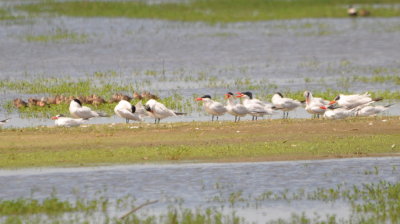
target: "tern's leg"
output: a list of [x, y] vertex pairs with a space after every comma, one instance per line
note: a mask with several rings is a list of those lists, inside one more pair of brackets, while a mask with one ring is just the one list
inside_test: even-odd
[[212, 123], [214, 120], [214, 115], [212, 115]]
[[155, 120], [154, 124], [158, 123], [157, 122], [157, 118], [155, 118]]
[[129, 119], [126, 118], [126, 123], [128, 124], [129, 123]]

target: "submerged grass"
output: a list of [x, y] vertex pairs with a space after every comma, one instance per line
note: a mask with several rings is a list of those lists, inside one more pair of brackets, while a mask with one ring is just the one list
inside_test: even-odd
[[398, 75], [375, 75], [370, 77], [366, 76], [353, 76], [352, 79], [353, 81], [357, 81], [367, 83], [386, 83], [388, 82], [393, 83], [397, 85], [400, 85], [400, 76]]
[[31, 80], [0, 80], [0, 89], [12, 90], [20, 93], [35, 94], [43, 93], [55, 95], [60, 94], [73, 95], [77, 96], [82, 95], [86, 95], [96, 94], [104, 96], [110, 96], [114, 93], [124, 91], [134, 91], [134, 85], [123, 85], [119, 82], [111, 81], [112, 78], [102, 79], [97, 83], [94, 78], [82, 78], [74, 80], [70, 78], [57, 78], [53, 77], [47, 78], [42, 77], [38, 77]]
[[100, 208], [105, 208], [106, 206], [107, 200], [102, 199], [96, 200], [88, 200], [81, 198], [77, 198], [75, 202], [73, 203], [69, 201], [63, 201], [58, 198], [54, 195], [51, 196], [40, 201], [32, 198], [26, 199], [21, 198], [14, 200], [0, 200], [0, 215], [4, 216], [5, 215], [19, 215], [36, 214], [41, 213], [51, 215], [62, 213], [73, 212], [92, 212]]
[[89, 39], [87, 34], [79, 34], [74, 32], [59, 28], [57, 28], [54, 32], [47, 35], [26, 35], [24, 39], [29, 42], [41, 42], [45, 43], [52, 42], [61, 42], [80, 43], [84, 43], [88, 42]]
[[3, 20], [12, 20], [18, 18], [14, 16], [7, 10], [0, 8], [0, 21]]
[[[21, 5], [17, 8], [32, 13], [42, 13], [80, 17], [118, 17], [159, 19], [183, 21], [203, 21], [212, 23], [221, 22], [258, 21], [262, 20], [283, 19], [315, 18], [336, 17], [347, 17], [346, 9], [348, 5], [355, 2], [347, 0], [306, 0], [288, 1], [272, 0], [268, 1], [258, 0], [195, 0], [182, 3], [171, 3], [147, 4], [143, 2], [115, 1], [65, 1], [61, 2], [57, 1], [46, 1], [39, 3]], [[372, 16], [383, 17], [391, 17], [400, 15], [400, 10], [393, 5], [399, 2], [398, 0], [386, 0], [380, 1], [380, 4], [385, 4], [394, 7], [374, 7], [377, 3], [371, 0], [363, 0], [363, 8], [372, 11]]]
[[124, 125], [95, 125], [84, 128], [46, 128], [4, 129], [0, 134], [0, 139], [2, 143], [0, 147], [0, 167], [6, 168], [17, 167], [46, 166], [86, 166], [104, 164], [137, 163], [152, 161], [182, 161], [186, 160], [203, 161], [235, 161], [284, 160], [318, 158], [330, 158], [392, 154], [400, 152], [400, 140], [398, 118], [394, 117], [385, 122], [371, 119], [364, 119], [340, 121], [325, 121], [303, 120], [247, 122], [235, 123], [228, 122], [220, 123], [201, 122], [164, 124], [156, 126], [146, 124]]

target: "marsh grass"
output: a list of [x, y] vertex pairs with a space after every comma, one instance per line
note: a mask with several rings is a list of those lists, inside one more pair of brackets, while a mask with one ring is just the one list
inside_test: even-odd
[[86, 34], [79, 34], [75, 32], [69, 31], [65, 29], [60, 28], [56, 28], [52, 33], [39, 35], [28, 35], [24, 37], [25, 40], [29, 42], [39, 42], [46, 43], [50, 42], [57, 43], [61, 42], [78, 43], [85, 43], [89, 41], [89, 36]]
[[12, 15], [8, 10], [0, 8], [0, 21], [5, 20], [14, 20], [18, 18], [18, 17]]
[[[30, 80], [0, 80], [0, 88], [11, 90], [21, 93], [33, 94], [44, 93], [57, 95], [58, 94], [79, 95], [102, 94], [106, 93], [111, 94], [106, 90], [113, 90], [118, 91], [122, 90], [119, 86], [111, 85], [106, 85], [101, 88], [97, 88], [96, 83], [89, 79], [82, 79], [74, 80], [70, 79], [50, 78], [37, 77], [37, 78]], [[124, 87], [123, 90], [126, 90]]]
[[[44, 3], [28, 4], [19, 6], [18, 9], [26, 11], [35, 14], [41, 13], [81, 17], [118, 17], [159, 19], [185, 21], [203, 21], [211, 23], [222, 22], [257, 21], [263, 20], [282, 19], [316, 18], [335, 17], [347, 17], [346, 6], [352, 3], [347, 0], [326, 1], [314, 0], [282, 1], [274, 0], [270, 1], [254, 0], [195, 0], [183, 3], [171, 3], [149, 4], [142, 2], [109, 2], [105, 1], [97, 2], [93, 2], [69, 1], [65, 2], [47, 1]], [[363, 5], [364, 8], [373, 12], [372, 15], [379, 17], [391, 17], [400, 15], [400, 10], [395, 7], [372, 8], [372, 5], [376, 5], [376, 1], [366, 0]], [[392, 4], [398, 3], [398, 0], [384, 0], [379, 3]]]
[[36, 199], [31, 198], [25, 199], [21, 198], [14, 200], [0, 200], [0, 215], [4, 216], [15, 215], [40, 214], [39, 213], [45, 214], [52, 215], [60, 213], [75, 212], [92, 212], [98, 210], [107, 206], [107, 201], [102, 198], [98, 200], [88, 200], [81, 198], [77, 198], [73, 203], [69, 201], [63, 201], [58, 198], [54, 195], [51, 196], [40, 201]]
[[[150, 224], [161, 223], [214, 224], [221, 223], [248, 223], [247, 218], [239, 215], [238, 211], [245, 209], [252, 209], [259, 212], [264, 211], [272, 203], [290, 207], [292, 202], [318, 201], [322, 204], [332, 204], [336, 202], [345, 203], [348, 207], [350, 216], [338, 219], [335, 213], [322, 216], [317, 211], [312, 217], [301, 212], [291, 213], [287, 217], [265, 222], [270, 224], [275, 223], [283, 224], [288, 223], [326, 224], [345, 223], [365, 224], [370, 223], [396, 223], [400, 221], [399, 201], [400, 189], [400, 183], [394, 183], [386, 181], [380, 181], [373, 183], [361, 183], [357, 185], [348, 186], [343, 183], [331, 188], [303, 189], [272, 191], [267, 190], [259, 194], [245, 194], [241, 191], [231, 191], [229, 186], [225, 186], [217, 182], [215, 186], [216, 195], [203, 205], [196, 208], [187, 208], [184, 199], [173, 199], [168, 202], [157, 205], [167, 208], [161, 212], [155, 212], [151, 209], [143, 213], [135, 213], [121, 220], [114, 212], [121, 213], [136, 206], [137, 201], [130, 195], [121, 198], [113, 199], [102, 196], [96, 196], [90, 200], [80, 197], [68, 200], [61, 200], [54, 194], [42, 200], [30, 198], [22, 198], [0, 201], [0, 218], [4, 218], [2, 223], [23, 223], [27, 221], [31, 223], [89, 223], [95, 220], [104, 220], [104, 223], [146, 223]], [[211, 207], [208, 203], [212, 203]]]
[[398, 85], [400, 85], [400, 76], [398, 75], [376, 75], [372, 76], [355, 76], [351, 77], [352, 81], [355, 81], [367, 83], [390, 83], [388, 82]]

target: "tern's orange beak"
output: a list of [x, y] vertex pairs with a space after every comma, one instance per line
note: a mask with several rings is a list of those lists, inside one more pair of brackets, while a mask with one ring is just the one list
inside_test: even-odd
[[327, 108], [328, 107], [322, 106], [320, 106], [321, 109], [326, 110]]
[[335, 104], [336, 102], [337, 101], [334, 100], [330, 101], [329, 105]]
[[51, 117], [52, 120], [57, 120], [59, 118], [56, 116]]
[[229, 94], [224, 94], [226, 100], [227, 99], [231, 97], [231, 95]]
[[204, 99], [200, 98], [197, 98], [194, 100], [198, 101], [202, 101]]
[[236, 97], [240, 98], [241, 97], [245, 95], [240, 92], [235, 93], [238, 95]]

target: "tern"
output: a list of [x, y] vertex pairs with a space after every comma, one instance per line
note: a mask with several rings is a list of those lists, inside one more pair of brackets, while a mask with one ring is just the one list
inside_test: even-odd
[[143, 121], [143, 120], [140, 114], [136, 113], [136, 106], [132, 105], [128, 101], [124, 100], [120, 100], [118, 104], [115, 106], [114, 110], [115, 114], [122, 118], [124, 118], [126, 119], [126, 123], [129, 123], [129, 120], [139, 121]]
[[235, 104], [233, 96], [234, 96], [233, 93], [229, 92], [226, 94], [225, 95], [226, 100], [227, 98], [227, 103], [226, 108], [228, 113], [234, 116], [235, 116], [235, 122], [240, 121], [240, 117], [243, 117], [250, 113], [250, 112], [243, 104], [239, 103]]
[[345, 95], [341, 94], [337, 96], [336, 96], [334, 100], [330, 102], [331, 106], [332, 104], [336, 104], [339, 106], [343, 108], [350, 109], [352, 109], [362, 105], [367, 105], [374, 102], [382, 100], [384, 98], [379, 97], [379, 98], [372, 99], [368, 93], [369, 92], [367, 92], [363, 94]]
[[[283, 111], [283, 119], [288, 118], [288, 115], [289, 111], [293, 110], [302, 105], [298, 100], [294, 100], [290, 98], [284, 98], [282, 94], [279, 92], [277, 92], [277, 93], [273, 95], [272, 100], [271, 100], [276, 109], [279, 109]], [[286, 113], [286, 117], [285, 115]]]
[[91, 108], [84, 106], [82, 106], [82, 104], [80, 100], [78, 99], [72, 99], [70, 103], [69, 110], [73, 118], [80, 118], [87, 119], [95, 117], [106, 117], [107, 115], [100, 112], [98, 112], [91, 110]]
[[0, 126], [1, 126], [8, 122], [11, 118], [6, 118], [8, 119], [0, 120]]
[[343, 119], [355, 115], [355, 109], [337, 108], [335, 108], [331, 106], [328, 107], [324, 106], [320, 106], [322, 107], [320, 108], [325, 110], [325, 112], [323, 116], [328, 119]]
[[203, 103], [203, 107], [207, 113], [211, 114], [212, 116], [212, 121], [214, 121], [214, 118], [216, 115], [217, 121], [219, 117], [227, 112], [227, 109], [222, 103], [218, 102], [212, 100], [210, 95], [204, 95], [204, 96], [197, 98], [196, 97], [196, 101], [202, 101]]
[[173, 111], [169, 109], [163, 104], [159, 102], [154, 99], [151, 99], [145, 103], [145, 108], [148, 113], [148, 115], [154, 118], [155, 118], [155, 124], [158, 123], [160, 123], [160, 120], [171, 116], [175, 116], [180, 115], [185, 113], [178, 113], [178, 114]]
[[319, 116], [324, 114], [326, 110], [321, 108], [323, 106], [329, 106], [329, 101], [319, 98], [313, 97], [312, 93], [310, 91], [306, 91], [304, 92], [304, 96], [306, 99], [306, 105], [305, 110], [309, 113], [317, 116], [318, 118]]
[[379, 113], [386, 111], [392, 105], [380, 106], [382, 105], [376, 106], [367, 105], [367, 106], [359, 108], [356, 111], [356, 116], [375, 116]]
[[252, 120], [257, 120], [258, 117], [262, 117], [265, 115], [271, 115], [273, 114], [273, 110], [274, 108], [272, 104], [266, 103], [258, 99], [253, 98], [253, 96], [251, 92], [238, 92], [237, 98], [238, 97], [239, 97], [243, 99], [243, 104], [249, 111], [249, 112], [252, 116]]
[[55, 125], [57, 126], [70, 127], [74, 127], [79, 126], [85, 122], [85, 119], [81, 118], [75, 118], [65, 117], [62, 113], [51, 118], [53, 120], [55, 120]]

